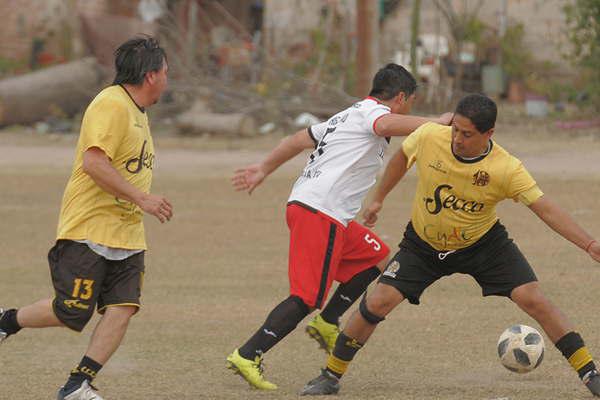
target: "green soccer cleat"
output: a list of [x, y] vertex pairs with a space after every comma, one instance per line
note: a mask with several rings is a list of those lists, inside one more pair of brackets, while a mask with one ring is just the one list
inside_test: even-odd
[[336, 341], [340, 331], [338, 325], [326, 322], [320, 315], [316, 315], [308, 324], [305, 330], [309, 336], [318, 342], [321, 348], [325, 350], [329, 354], [331, 354], [335, 346]]
[[262, 357], [256, 356], [254, 361], [244, 358], [239, 354], [238, 348], [234, 352], [227, 357], [228, 364], [227, 368], [232, 370], [239, 375], [249, 383], [251, 387], [263, 390], [276, 390], [278, 386], [266, 380], [263, 375]]

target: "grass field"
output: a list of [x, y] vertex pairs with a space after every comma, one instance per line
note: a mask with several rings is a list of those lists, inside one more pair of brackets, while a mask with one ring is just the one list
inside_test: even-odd
[[[233, 169], [259, 159], [274, 138], [243, 142], [158, 138], [154, 192], [166, 195], [175, 206], [175, 217], [168, 225], [146, 218], [149, 247], [142, 312], [134, 318], [123, 345], [95, 381], [106, 399], [294, 399], [305, 382], [317, 375], [326, 355], [303, 332], [304, 323], [266, 356], [266, 376], [281, 387], [274, 393], [257, 392], [225, 368], [225, 356], [252, 334], [272, 307], [287, 296], [287, 230], [284, 219], [285, 205], [290, 186], [305, 160], [301, 156], [269, 178], [252, 197], [232, 191], [229, 180]], [[583, 399], [591, 397], [548, 338], [546, 358], [538, 370], [522, 376], [503, 369], [496, 356], [496, 341], [501, 332], [512, 323], [524, 323], [540, 328], [505, 298], [481, 298], [479, 287], [469, 277], [453, 276], [437, 283], [424, 293], [421, 306], [401, 305], [380, 327], [358, 356], [342, 383], [340, 399], [453, 399], [457, 400], [526, 399]], [[45, 255], [53, 242], [61, 196], [70, 171], [75, 138], [0, 134], [0, 306], [20, 306], [53, 294]], [[600, 319], [597, 311], [600, 288], [600, 265], [550, 230], [524, 206], [507, 201], [499, 207], [499, 216], [535, 268], [545, 292], [576, 324], [594, 355], [600, 359]], [[500, 127], [497, 141], [524, 161], [545, 192], [570, 212], [595, 237], [600, 239], [600, 137], [587, 132], [580, 135], [534, 131], [530, 127]], [[93, 323], [80, 335], [63, 329], [25, 330], [0, 346], [0, 400], [55, 399], [55, 392], [84, 352]], [[412, 173], [388, 199], [376, 231], [394, 248], [407, 222], [416, 179]]]

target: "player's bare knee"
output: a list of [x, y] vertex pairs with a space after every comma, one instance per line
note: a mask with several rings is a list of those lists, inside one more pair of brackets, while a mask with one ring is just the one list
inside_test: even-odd
[[513, 301], [515, 301], [519, 307], [533, 317], [540, 317], [552, 312], [554, 307], [537, 287], [532, 286], [518, 292], [516, 296], [513, 296]]
[[128, 323], [128, 322], [138, 310], [138, 307], [132, 306], [110, 306], [112, 307], [107, 307], [104, 314], [106, 317], [116, 321], [117, 322]]
[[385, 320], [385, 314], [380, 314], [378, 309], [373, 307], [372, 305], [368, 304], [366, 297], [363, 297], [359, 305], [359, 311], [364, 320], [370, 324], [375, 325]]

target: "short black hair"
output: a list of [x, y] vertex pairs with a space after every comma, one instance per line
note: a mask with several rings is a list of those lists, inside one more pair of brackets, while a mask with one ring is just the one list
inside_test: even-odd
[[163, 66], [163, 64], [166, 59], [166, 53], [159, 45], [157, 40], [149, 36], [132, 38], [121, 45], [114, 51], [116, 75], [113, 84], [127, 84], [138, 85], [142, 83], [146, 74], [151, 71], [159, 71]]
[[470, 120], [480, 133], [484, 133], [491, 129], [495, 126], [497, 115], [497, 107], [494, 101], [482, 94], [469, 94], [460, 100], [456, 108], [455, 113], [464, 116]]
[[381, 100], [389, 100], [397, 96], [400, 92], [404, 92], [406, 96], [412, 95], [415, 91], [417, 86], [416, 81], [410, 72], [409, 72], [403, 67], [394, 63], [389, 63], [375, 74], [372, 85], [371, 93], [368, 95], [376, 97]]

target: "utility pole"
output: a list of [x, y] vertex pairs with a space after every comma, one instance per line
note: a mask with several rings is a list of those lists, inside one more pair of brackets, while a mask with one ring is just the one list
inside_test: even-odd
[[[508, 0], [501, 0], [501, 3], [499, 15], [499, 37], [502, 41], [506, 33], [507, 27]], [[498, 62], [497, 60], [498, 65], [502, 66], [503, 61], [502, 46], [499, 46], [498, 57]]]
[[357, 57], [356, 61], [357, 75], [357, 80], [356, 95], [360, 97], [368, 95], [372, 80], [379, 64], [378, 55], [379, 17], [379, 2], [372, 0], [357, 0], [356, 4], [357, 10]]
[[418, 70], [418, 66], [417, 45], [419, 33], [420, 13], [421, 0], [413, 0], [412, 16], [411, 25], [411, 43], [410, 45], [411, 71], [413, 75], [417, 80], [419, 79]]

